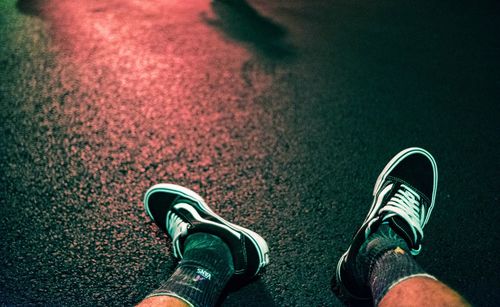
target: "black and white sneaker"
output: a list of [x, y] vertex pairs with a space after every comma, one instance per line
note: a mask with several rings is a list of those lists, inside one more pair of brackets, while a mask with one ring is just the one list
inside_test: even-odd
[[362, 300], [371, 298], [368, 287], [359, 290], [359, 286], [353, 285], [351, 281], [348, 263], [355, 260], [360, 248], [370, 235], [383, 223], [387, 224], [401, 237], [406, 241], [412, 255], [417, 255], [421, 250], [421, 242], [424, 236], [423, 229], [428, 221], [434, 206], [438, 179], [437, 165], [431, 154], [422, 148], [413, 147], [404, 150], [397, 154], [385, 167], [377, 179], [373, 193], [374, 199], [367, 216], [363, 223], [354, 236], [350, 246], [340, 259], [336, 268], [336, 283], [342, 295], [352, 299]]
[[213, 212], [207, 205], [201, 196], [189, 189], [173, 184], [157, 184], [148, 189], [144, 198], [144, 203], [146, 211], [159, 228], [166, 232], [172, 240], [173, 246], [173, 253], [176, 258], [183, 258], [184, 242], [187, 236], [193, 233], [200, 232], [210, 233], [219, 237], [227, 244], [232, 253], [235, 272], [232, 281], [244, 282], [256, 276], [269, 262], [268, 246], [265, 240], [258, 234], [250, 230], [228, 222]]

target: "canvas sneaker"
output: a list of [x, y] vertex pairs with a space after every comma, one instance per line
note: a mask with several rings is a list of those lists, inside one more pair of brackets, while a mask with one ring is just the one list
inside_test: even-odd
[[211, 210], [200, 195], [189, 189], [173, 184], [162, 183], [153, 186], [147, 190], [144, 199], [145, 210], [158, 227], [169, 235], [172, 241], [173, 247], [173, 253], [176, 258], [183, 258], [184, 241], [190, 234], [198, 232], [210, 233], [219, 237], [226, 243], [232, 253], [235, 272], [233, 276], [233, 281], [245, 282], [259, 274], [269, 263], [269, 255], [267, 243], [260, 235], [246, 228], [231, 223], [223, 219]]
[[341, 257], [336, 268], [336, 282], [341, 294], [354, 299], [370, 299], [370, 291], [367, 286], [361, 287], [353, 283], [351, 278], [348, 264], [355, 260], [360, 248], [370, 235], [375, 232], [382, 223], [389, 225], [393, 231], [406, 241], [412, 255], [418, 255], [421, 250], [421, 242], [424, 236], [423, 229], [428, 221], [434, 206], [438, 179], [437, 165], [431, 154], [422, 148], [413, 147], [403, 150], [390, 160], [377, 179], [373, 192], [374, 199], [366, 218], [354, 236], [348, 249]]

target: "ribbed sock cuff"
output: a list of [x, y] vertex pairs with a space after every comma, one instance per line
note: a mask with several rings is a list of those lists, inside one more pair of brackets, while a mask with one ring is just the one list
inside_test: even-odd
[[382, 299], [393, 286], [409, 278], [417, 276], [426, 276], [431, 278], [435, 278], [428, 274], [419, 266], [411, 255], [411, 254], [399, 247], [387, 251], [378, 257], [370, 268], [369, 275], [369, 282], [375, 306], [377, 306]]

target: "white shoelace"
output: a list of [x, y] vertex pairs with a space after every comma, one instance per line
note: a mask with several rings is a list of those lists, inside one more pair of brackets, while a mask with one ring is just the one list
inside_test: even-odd
[[189, 224], [182, 220], [178, 215], [171, 211], [168, 211], [166, 219], [166, 228], [168, 233], [172, 239], [174, 256], [178, 258], [183, 257], [180, 253], [179, 238], [184, 235], [186, 235], [188, 230]]
[[392, 217], [396, 215], [404, 219], [411, 227], [414, 238], [414, 242], [417, 242], [418, 236], [419, 234], [421, 239], [423, 238], [423, 228], [425, 224], [425, 207], [420, 204], [421, 197], [409, 187], [403, 184], [402, 184], [400, 188], [396, 193], [380, 211], [386, 213], [385, 219]]

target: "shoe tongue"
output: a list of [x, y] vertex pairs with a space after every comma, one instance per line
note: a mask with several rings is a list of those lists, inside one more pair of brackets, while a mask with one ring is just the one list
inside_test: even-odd
[[418, 233], [416, 239], [414, 235], [411, 227], [404, 219], [399, 216], [394, 216], [389, 218], [386, 220], [390, 223], [389, 224], [393, 230], [395, 232], [405, 240], [410, 248], [417, 248], [418, 246], [418, 242], [420, 239]]

